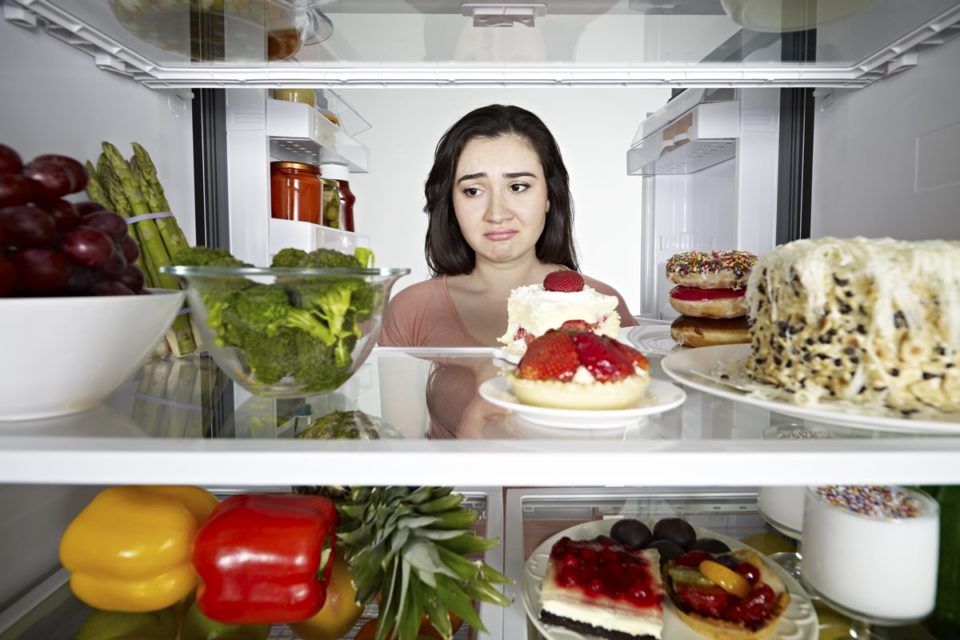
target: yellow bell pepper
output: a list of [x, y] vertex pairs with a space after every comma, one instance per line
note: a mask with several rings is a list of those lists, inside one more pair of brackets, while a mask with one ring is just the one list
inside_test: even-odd
[[70, 586], [77, 598], [94, 608], [126, 612], [148, 612], [169, 607], [189, 595], [199, 582], [190, 562], [191, 544], [197, 531], [217, 504], [217, 498], [201, 488], [186, 486], [120, 486], [106, 489], [98, 494], [68, 526], [60, 542], [60, 562], [71, 573]]

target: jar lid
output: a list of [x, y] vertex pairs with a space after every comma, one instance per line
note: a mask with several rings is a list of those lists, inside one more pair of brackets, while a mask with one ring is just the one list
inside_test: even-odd
[[270, 163], [271, 169], [284, 169], [306, 171], [319, 174], [320, 170], [316, 165], [305, 163], [285, 161], [276, 161]]
[[350, 177], [350, 173], [348, 168], [346, 165], [337, 163], [322, 163], [319, 168], [322, 177], [337, 180], [349, 181]]

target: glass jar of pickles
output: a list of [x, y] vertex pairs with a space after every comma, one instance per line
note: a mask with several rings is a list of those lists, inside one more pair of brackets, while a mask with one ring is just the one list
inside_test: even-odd
[[320, 224], [323, 189], [319, 168], [315, 165], [297, 162], [278, 161], [271, 163], [271, 214], [273, 218], [306, 222]]

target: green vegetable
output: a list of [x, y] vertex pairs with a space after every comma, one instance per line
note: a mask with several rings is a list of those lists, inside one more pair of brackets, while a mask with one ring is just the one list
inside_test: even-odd
[[290, 268], [297, 268], [303, 266], [307, 255], [305, 251], [294, 248], [285, 248], [274, 255], [271, 267]]
[[[217, 347], [235, 347], [241, 351], [248, 367], [259, 382], [273, 384], [291, 377], [304, 387], [304, 393], [327, 391], [338, 387], [349, 378], [353, 350], [363, 333], [359, 324], [371, 317], [383, 294], [382, 286], [369, 284], [361, 277], [344, 276], [333, 279], [299, 276], [278, 277], [273, 284], [257, 284], [240, 276], [211, 280], [198, 286], [207, 311], [207, 324], [216, 335]], [[284, 266], [303, 266], [307, 264], [358, 268], [359, 264], [354, 257], [327, 248], [307, 253], [293, 249], [285, 249], [276, 255]], [[225, 251], [195, 247], [178, 252], [175, 257], [176, 264], [204, 266], [239, 266], [244, 264]]]
[[187, 246], [179, 248], [171, 255], [172, 264], [187, 266], [201, 266], [248, 267], [253, 266], [234, 258], [227, 250], [210, 248], [200, 246], [194, 247]]
[[284, 248], [274, 256], [271, 266], [276, 267], [305, 268], [347, 268], [358, 269], [364, 266], [356, 257], [334, 250], [325, 248], [317, 249], [308, 253], [298, 249], [290, 248]]
[[95, 609], [86, 617], [78, 629], [75, 638], [80, 640], [166, 640], [177, 637], [177, 620], [172, 607], [161, 610], [143, 613], [134, 613], [110, 611]]
[[194, 602], [190, 607], [184, 619], [182, 632], [180, 636], [181, 640], [266, 640], [270, 633], [270, 625], [266, 624], [252, 625], [238, 625], [226, 624], [210, 619], [202, 613]]

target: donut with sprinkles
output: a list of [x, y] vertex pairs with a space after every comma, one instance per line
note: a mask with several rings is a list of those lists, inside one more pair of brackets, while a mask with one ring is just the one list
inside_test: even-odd
[[757, 256], [745, 251], [734, 250], [706, 252], [693, 251], [676, 254], [666, 262], [666, 275], [669, 280], [680, 286], [707, 289], [738, 289], [744, 287], [753, 266], [757, 260]]

